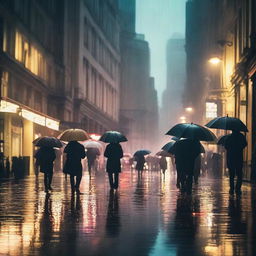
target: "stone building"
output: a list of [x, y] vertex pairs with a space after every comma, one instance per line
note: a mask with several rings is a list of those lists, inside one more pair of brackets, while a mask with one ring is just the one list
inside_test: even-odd
[[224, 116], [226, 115], [238, 117], [247, 125], [249, 131], [247, 135], [248, 146], [245, 151], [245, 173], [244, 178], [248, 180], [255, 179], [255, 144], [256, 140], [255, 131], [255, 64], [255, 41], [256, 5], [255, 0], [244, 0], [208, 1], [192, 0], [187, 2], [186, 52], [187, 54], [187, 71], [186, 100], [191, 102], [194, 106], [198, 121], [205, 122], [216, 116]]

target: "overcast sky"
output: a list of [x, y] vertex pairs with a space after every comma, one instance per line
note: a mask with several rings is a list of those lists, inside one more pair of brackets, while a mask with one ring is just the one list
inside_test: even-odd
[[166, 86], [166, 62], [165, 53], [167, 40], [175, 33], [185, 35], [185, 4], [186, 0], [137, 0], [136, 7], [136, 29], [137, 33], [145, 34], [145, 38], [149, 43], [150, 48], [151, 52], [151, 74], [155, 79], [155, 88], [157, 89], [158, 93], [159, 104], [161, 104], [161, 95]]

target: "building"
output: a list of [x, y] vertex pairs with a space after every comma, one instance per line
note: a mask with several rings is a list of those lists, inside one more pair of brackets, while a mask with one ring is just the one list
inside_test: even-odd
[[192, 102], [198, 114], [197, 119], [205, 122], [214, 117], [228, 115], [240, 118], [247, 126], [249, 131], [247, 135], [248, 146], [245, 151], [245, 171], [244, 178], [248, 180], [256, 178], [255, 151], [255, 101], [255, 37], [255, 13], [256, 5], [255, 0], [233, 1], [234, 0], [219, 1], [208, 1], [193, 0], [187, 2], [187, 18], [186, 39], [187, 69], [186, 100]]
[[144, 148], [152, 149], [156, 141], [156, 136], [158, 132], [158, 110], [156, 92], [154, 86], [154, 81], [150, 74], [150, 51], [148, 43], [144, 39], [143, 35], [136, 34], [135, 29], [135, 1], [119, 0], [121, 32], [120, 41], [121, 64], [120, 67], [121, 82], [120, 107], [120, 128], [127, 136], [129, 141], [126, 146], [125, 150], [131, 153], [139, 149]]
[[67, 41], [65, 54], [67, 54], [66, 65], [71, 75], [71, 88], [73, 88], [72, 96], [73, 102], [73, 111], [71, 120], [63, 123], [64, 127], [68, 127], [73, 126], [82, 128], [91, 133], [95, 133], [100, 134], [107, 130], [113, 130], [118, 129], [119, 113], [119, 86], [120, 82], [119, 71], [120, 60], [119, 45], [119, 37], [118, 6], [117, 1], [81, 0], [66, 1], [67, 5], [66, 13], [67, 17], [66, 29], [67, 37]]
[[53, 100], [52, 96], [62, 89], [64, 73], [63, 62], [63, 49], [62, 45], [63, 37], [63, 12], [64, 8], [63, 1], [26, 1], [0, 0], [0, 65], [1, 87], [0, 122], [1, 153], [11, 161], [16, 159], [21, 156], [25, 165], [25, 169], [31, 172], [33, 168], [33, 152], [34, 148], [31, 142], [36, 138], [43, 135], [57, 135], [59, 128], [58, 104]]
[[[186, 82], [186, 64], [185, 43], [185, 39], [178, 35], [174, 35], [167, 43], [166, 53], [167, 73], [166, 88], [162, 96], [161, 122], [161, 133], [165, 133], [173, 126], [178, 123], [182, 121], [181, 118], [184, 114], [183, 98], [185, 82]], [[190, 116], [187, 116], [187, 121], [189, 121]]]

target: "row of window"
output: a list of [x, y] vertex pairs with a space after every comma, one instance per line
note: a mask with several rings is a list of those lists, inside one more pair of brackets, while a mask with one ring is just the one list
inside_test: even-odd
[[118, 64], [113, 55], [110, 51], [106, 46], [103, 41], [96, 32], [94, 28], [92, 27], [87, 18], [84, 18], [84, 45], [93, 56], [109, 74], [114, 80], [117, 76], [118, 70]]
[[83, 63], [83, 80], [82, 95], [90, 102], [95, 105], [114, 119], [117, 120], [117, 100], [118, 96], [116, 90], [98, 73], [96, 69], [91, 66], [88, 61], [84, 58]]
[[95, 17], [96, 20], [99, 26], [100, 26], [110, 42], [113, 44], [116, 49], [118, 49], [119, 41], [119, 35], [117, 21], [117, 17], [116, 19], [117, 14], [113, 14], [113, 10], [111, 10], [106, 1], [98, 0], [84, 0], [84, 2], [87, 7], [91, 13], [93, 17]]

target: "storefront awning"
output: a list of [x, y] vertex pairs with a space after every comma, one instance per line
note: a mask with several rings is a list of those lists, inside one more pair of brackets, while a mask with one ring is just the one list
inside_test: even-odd
[[28, 107], [17, 102], [7, 98], [3, 98], [0, 102], [0, 112], [11, 113], [15, 113], [26, 119], [42, 126], [44, 126], [54, 130], [59, 131], [59, 125], [60, 121], [37, 111], [33, 110]]

